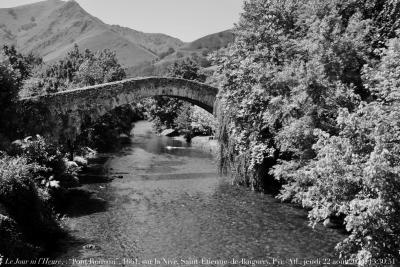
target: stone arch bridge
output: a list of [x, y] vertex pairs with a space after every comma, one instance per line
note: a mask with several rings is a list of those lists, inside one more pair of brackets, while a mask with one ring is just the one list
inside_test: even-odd
[[[30, 119], [30, 123], [36, 127], [39, 122], [35, 122], [37, 116], [41, 117], [38, 120], [47, 125], [46, 129], [37, 130], [36, 133], [44, 132], [56, 139], [61, 138], [73, 141], [81, 132], [82, 123], [89, 120], [93, 122], [110, 111], [118, 107], [134, 103], [145, 97], [160, 96], [167, 96], [182, 99], [201, 107], [211, 113], [215, 112], [214, 107], [218, 89], [198, 82], [178, 78], [156, 77], [148, 77], [146, 78], [136, 78], [70, 90], [59, 92], [52, 94], [21, 99], [21, 104], [23, 111]], [[35, 116], [33, 112], [41, 115]]]

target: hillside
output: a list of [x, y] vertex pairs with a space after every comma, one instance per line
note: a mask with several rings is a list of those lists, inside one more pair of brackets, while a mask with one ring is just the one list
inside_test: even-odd
[[24, 53], [32, 52], [43, 57], [45, 62], [52, 62], [63, 57], [76, 43], [82, 50], [87, 48], [93, 51], [100, 50], [107, 48], [115, 51], [120, 62], [127, 70], [129, 76], [162, 75], [170, 65], [177, 61], [195, 57], [202, 66], [208, 66], [206, 56], [211, 52], [226, 46], [235, 39], [233, 34], [230, 30], [208, 35], [189, 43], [184, 43], [179, 39], [160, 33], [146, 33], [116, 25], [109, 25], [88, 13], [76, 1], [49, 0], [27, 5], [11, 8], [0, 9], [0, 45], [7, 44], [15, 44], [18, 50]]
[[194, 41], [181, 46], [171, 53], [166, 55], [153, 63], [145, 62], [134, 67], [128, 69], [128, 75], [132, 77], [138, 76], [161, 75], [166, 74], [168, 67], [175, 63], [186, 59], [191, 58], [198, 62], [202, 67], [210, 67], [210, 63], [207, 59], [208, 54], [219, 49], [227, 47], [229, 43], [233, 42], [234, 38], [234, 34], [229, 30], [219, 32], [205, 36]]
[[190, 50], [188, 51], [196, 50], [200, 50], [204, 49], [211, 50], [216, 50], [226, 46], [234, 40], [234, 35], [231, 30], [228, 30], [224, 31], [208, 35], [180, 47], [180, 50]]
[[106, 48], [116, 51], [117, 57], [126, 68], [146, 62], [150, 62], [158, 59], [159, 55], [178, 48], [184, 44], [181, 40], [162, 34], [149, 34], [114, 25], [110, 26], [88, 13], [75, 1], [50, 0], [18, 7], [0, 9], [0, 44], [15, 44], [18, 50], [26, 53], [31, 51], [43, 57], [45, 61], [50, 62], [63, 57], [70, 48], [76, 43], [82, 48], [87, 48], [93, 51]]

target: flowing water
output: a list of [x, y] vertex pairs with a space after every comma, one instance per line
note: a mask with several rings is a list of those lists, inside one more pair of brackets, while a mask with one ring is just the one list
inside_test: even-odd
[[[150, 131], [151, 125], [146, 122], [138, 122], [134, 128], [132, 142], [117, 153], [103, 155], [106, 159], [103, 165], [109, 176], [118, 177], [110, 182], [86, 184], [82, 187], [91, 192], [91, 199], [81, 199], [74, 205], [74, 209], [82, 210], [71, 215], [66, 222], [71, 231], [71, 238], [64, 243], [57, 256], [65, 264], [76, 266], [87, 264], [98, 266], [226, 266], [264, 266], [268, 265], [285, 266], [325, 266], [332, 265], [337, 258], [334, 253], [335, 244], [345, 237], [336, 230], [319, 227], [313, 229], [309, 227], [305, 211], [291, 205], [281, 203], [270, 196], [250, 191], [245, 188], [231, 185], [225, 179], [218, 177], [213, 157], [182, 142], [171, 138], [157, 136]], [[88, 202], [97, 203], [97, 209], [83, 209]]]

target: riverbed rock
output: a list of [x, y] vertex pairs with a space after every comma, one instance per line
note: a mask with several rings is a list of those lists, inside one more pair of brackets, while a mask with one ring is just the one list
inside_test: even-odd
[[66, 160], [65, 165], [67, 169], [74, 168], [79, 168], [78, 164], [76, 162], [72, 161], [67, 161]]
[[86, 159], [80, 156], [75, 156], [73, 159], [73, 160], [78, 166], [82, 166], [83, 167], [87, 166], [88, 162]]
[[179, 135], [178, 131], [174, 129], [166, 129], [164, 130], [159, 134], [163, 136], [173, 137]]

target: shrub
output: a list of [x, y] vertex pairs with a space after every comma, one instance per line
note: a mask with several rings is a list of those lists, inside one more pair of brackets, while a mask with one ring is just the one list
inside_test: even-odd
[[[21, 157], [13, 157], [2, 155], [0, 158], [0, 202], [6, 209], [10, 217], [13, 219], [26, 240], [34, 245], [41, 246], [59, 235], [63, 233], [57, 220], [55, 215], [50, 207], [48, 203], [49, 195], [46, 190], [38, 188], [34, 181], [38, 172], [42, 171], [42, 167], [34, 163], [29, 164], [27, 158]], [[5, 228], [1, 229], [6, 232], [9, 227], [14, 232], [12, 223], [8, 219], [2, 222]], [[20, 236], [16, 235], [14, 239], [9, 240], [11, 248]], [[20, 254], [16, 251], [10, 251], [11, 254], [15, 253]]]
[[23, 156], [29, 164], [35, 164], [40, 167], [40, 170], [35, 173], [35, 181], [39, 186], [56, 188], [59, 186], [67, 187], [79, 184], [79, 181], [77, 177], [77, 173], [79, 169], [75, 164], [68, 164], [66, 154], [62, 152], [58, 146], [49, 143], [42, 137], [38, 135], [35, 138], [29, 137], [22, 140], [18, 140], [13, 142], [12, 150], [9, 152], [13, 155]]

